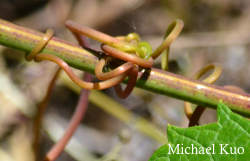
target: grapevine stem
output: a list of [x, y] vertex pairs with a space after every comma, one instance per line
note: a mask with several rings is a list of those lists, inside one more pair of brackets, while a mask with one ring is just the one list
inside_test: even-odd
[[[155, 93], [169, 96], [203, 106], [205, 107], [216, 108], [220, 100], [231, 109], [236, 112], [246, 116], [250, 116], [250, 95], [248, 94], [232, 92], [232, 91], [214, 85], [210, 85], [205, 83], [167, 72], [160, 70], [152, 68], [144, 69], [138, 74], [138, 78], [136, 85], [138, 87]], [[42, 49], [41, 52], [51, 54], [61, 58], [62, 59], [71, 66], [81, 70], [89, 72], [94, 74], [96, 64], [97, 64], [101, 56], [98, 52], [92, 51], [91, 52], [84, 49], [79, 46], [54, 37], [48, 42], [45, 48]], [[40, 40], [44, 34], [30, 29], [24, 28], [3, 20], [0, 20], [0, 44], [9, 47], [22, 51], [26, 52], [30, 52]]]

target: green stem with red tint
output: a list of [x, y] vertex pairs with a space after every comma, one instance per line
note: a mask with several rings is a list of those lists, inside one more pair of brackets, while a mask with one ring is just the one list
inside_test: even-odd
[[[215, 108], [221, 99], [230, 109], [236, 112], [246, 116], [250, 116], [250, 95], [248, 94], [230, 92], [229, 90], [213, 85], [190, 79], [175, 74], [152, 68], [150, 69], [146, 69], [141, 71], [138, 76], [139, 78], [137, 81], [136, 86], [143, 89], [159, 94], [165, 95], [186, 101], [206, 107]], [[63, 40], [53, 37], [46, 46], [41, 52], [51, 54], [57, 56], [61, 58], [65, 61], [71, 66], [78, 69], [89, 72], [94, 74], [96, 64], [97, 64], [101, 56], [102, 55], [95, 52], [91, 52], [81, 48], [81, 47], [72, 43], [67, 42]], [[18, 26], [3, 20], [0, 20], [0, 44], [9, 47], [22, 51], [29, 53], [35, 46], [39, 42], [43, 35], [42, 33], [29, 29]]]

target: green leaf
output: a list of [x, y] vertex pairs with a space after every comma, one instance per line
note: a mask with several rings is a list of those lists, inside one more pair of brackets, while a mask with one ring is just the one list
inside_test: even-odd
[[226, 106], [220, 102], [217, 108], [217, 114], [218, 122], [206, 125], [187, 128], [181, 128], [169, 125], [167, 129], [168, 137], [169, 144], [167, 144], [158, 149], [151, 157], [148, 161], [165, 161], [192, 160], [190, 161], [197, 160], [208, 161], [212, 160], [221, 161], [234, 161], [238, 160], [241, 161], [245, 161], [250, 159], [250, 121], [244, 118], [239, 115], [234, 113]]

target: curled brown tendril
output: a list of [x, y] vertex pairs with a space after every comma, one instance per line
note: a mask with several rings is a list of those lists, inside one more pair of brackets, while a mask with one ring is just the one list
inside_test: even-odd
[[[120, 36], [115, 38], [87, 27], [83, 26], [71, 21], [66, 21], [66, 27], [70, 29], [74, 33], [82, 34], [103, 43], [101, 47], [103, 51], [109, 55], [109, 57], [105, 57], [100, 60], [95, 69], [95, 73], [98, 79], [107, 81], [126, 73], [127, 77], [129, 74], [129, 79], [128, 84], [123, 93], [120, 84], [115, 85], [115, 89], [118, 97], [122, 98], [126, 98], [132, 91], [136, 83], [138, 72], [139, 66], [146, 68], [152, 67], [153, 63], [153, 59], [150, 57], [152, 52], [151, 46], [146, 42], [140, 42], [140, 36], [135, 33], [128, 34], [127, 36]], [[105, 73], [102, 72], [103, 66], [108, 62], [114, 59], [115, 58], [128, 62], [109, 72]]]
[[37, 61], [46, 60], [51, 61], [57, 64], [64, 70], [74, 83], [83, 88], [91, 90], [100, 90], [108, 88], [113, 86], [119, 83], [125, 79], [129, 73], [129, 71], [126, 71], [120, 75], [117, 76], [108, 80], [102, 82], [96, 83], [87, 82], [83, 81], [77, 77], [68, 65], [68, 64], [58, 57], [57, 57], [53, 55], [41, 53], [36, 56], [34, 60]]
[[95, 74], [98, 79], [102, 80], [106, 80], [112, 78], [125, 72], [128, 71], [130, 71], [128, 84], [124, 91], [122, 91], [121, 86], [120, 84], [115, 85], [115, 90], [118, 97], [123, 99], [128, 97], [132, 91], [136, 83], [138, 72], [139, 67], [136, 65], [135, 67], [132, 62], [128, 62], [107, 73], [103, 73], [102, 70], [105, 64], [114, 59], [116, 58], [110, 56], [106, 56], [100, 60], [96, 66], [95, 70]]
[[54, 33], [55, 32], [51, 29], [48, 29], [43, 37], [39, 42], [33, 49], [25, 58], [28, 62], [29, 61], [33, 60], [36, 55], [40, 52], [49, 41], [52, 37]]
[[96, 66], [95, 70], [95, 74], [98, 79], [102, 80], [106, 80], [117, 76], [125, 72], [126, 71], [131, 71], [134, 67], [133, 63], [129, 62], [127, 62], [113, 70], [109, 72], [105, 73], [102, 72], [103, 68], [105, 65], [106, 64], [107, 64], [112, 60], [116, 58], [110, 56], [106, 56], [100, 60]]
[[120, 50], [127, 51], [135, 51], [139, 53], [140, 57], [144, 57], [144, 53], [143, 52], [140, 48], [135, 45], [129, 43], [125, 41], [120, 40], [105, 34], [95, 30], [87, 27], [85, 26], [80, 25], [72, 21], [68, 20], [66, 23], [66, 27], [72, 31], [86, 36], [103, 43], [110, 46], [114, 47]]
[[116, 93], [118, 97], [123, 99], [128, 97], [130, 94], [132, 92], [137, 80], [138, 72], [139, 68], [138, 65], [135, 65], [129, 76], [129, 79], [128, 84], [124, 90], [123, 92], [120, 84], [120, 83], [114, 86], [115, 88]]

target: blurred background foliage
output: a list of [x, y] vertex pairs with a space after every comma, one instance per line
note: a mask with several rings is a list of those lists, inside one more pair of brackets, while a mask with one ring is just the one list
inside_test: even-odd
[[[0, 18], [22, 26], [44, 32], [49, 28], [55, 30], [55, 36], [65, 40], [77, 43], [73, 36], [64, 26], [64, 22], [69, 19], [113, 36], [126, 35], [131, 32], [136, 32], [141, 35], [143, 41], [149, 41], [154, 49], [161, 43], [168, 25], [178, 18], [183, 20], [185, 24], [183, 31], [170, 47], [170, 71], [182, 75], [190, 77], [202, 67], [212, 62], [222, 63], [224, 70], [220, 78], [215, 84], [220, 86], [229, 85], [236, 85], [249, 92], [250, 88], [249, 60], [250, 40], [250, 1], [246, 0], [121, 0], [11, 0], [0, 0]], [[32, 136], [32, 122], [20, 112], [20, 108], [31, 110], [41, 101], [45, 94], [47, 85], [54, 72], [55, 64], [49, 62], [33, 63], [24, 62], [23, 53], [0, 45], [0, 161], [25, 161], [34, 160], [34, 154], [31, 146]], [[128, 130], [131, 135], [130, 141], [122, 147], [121, 151], [118, 155], [118, 160], [141, 161], [147, 160], [162, 143], [158, 142], [142, 133], [132, 124], [125, 123], [111, 113], [106, 112], [92, 101], [89, 105], [87, 112], [72, 142], [72, 146], [57, 159], [61, 161], [86, 160], [87, 155], [96, 158], [107, 154], [118, 141], [118, 134], [123, 129]], [[133, 94], [124, 100], [117, 98], [113, 88], [101, 91], [121, 104], [136, 116], [132, 119], [144, 118], [164, 132], [168, 124], [183, 127], [188, 127], [188, 121], [184, 114], [182, 101], [167, 97], [158, 95], [138, 89], [134, 90]], [[55, 140], [59, 138], [74, 110], [79, 95], [70, 88], [65, 81], [59, 80], [55, 88], [44, 118], [44, 130], [41, 145], [41, 157], [45, 154], [52, 145]], [[202, 116], [201, 123], [205, 124], [216, 121], [215, 111], [208, 108]], [[99, 43], [89, 39], [92, 49], [100, 50]], [[154, 67], [160, 68], [160, 61], [156, 60]], [[93, 95], [93, 99], [99, 100], [97, 95]], [[75, 72], [81, 74], [82, 72], [76, 70]], [[113, 107], [108, 107], [112, 111]]]

